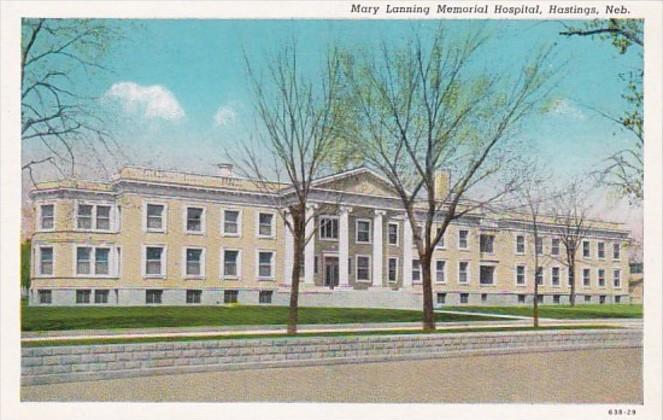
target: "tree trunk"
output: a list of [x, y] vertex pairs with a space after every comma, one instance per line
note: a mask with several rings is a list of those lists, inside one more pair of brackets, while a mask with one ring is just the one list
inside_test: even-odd
[[287, 335], [297, 335], [298, 315], [298, 304], [300, 275], [300, 265], [302, 264], [301, 251], [302, 248], [301, 231], [295, 227], [293, 234], [293, 249], [294, 255], [293, 262], [293, 266], [291, 274], [291, 290], [288, 314]]
[[539, 318], [538, 297], [538, 283], [536, 277], [536, 272], [535, 270], [534, 289], [533, 314], [533, 326], [534, 328], [538, 328], [539, 324]]
[[423, 332], [430, 332], [435, 331], [436, 328], [433, 307], [431, 265], [431, 256], [426, 256], [428, 257], [420, 258], [422, 275], [423, 297]]
[[569, 268], [570, 290], [570, 305], [573, 307], [575, 304], [575, 264], [574, 262], [571, 258], [569, 261]]

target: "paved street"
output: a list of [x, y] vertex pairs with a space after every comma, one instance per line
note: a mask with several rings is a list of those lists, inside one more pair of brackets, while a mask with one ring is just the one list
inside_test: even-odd
[[22, 400], [27, 401], [217, 401], [330, 402], [517, 402], [610, 403], [638, 403], [642, 401], [642, 350], [624, 349], [587, 350], [452, 358], [432, 360], [230, 371], [119, 379], [91, 382], [30, 386], [22, 388]]

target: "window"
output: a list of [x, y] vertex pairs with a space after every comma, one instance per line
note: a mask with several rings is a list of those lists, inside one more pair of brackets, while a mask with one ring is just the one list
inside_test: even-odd
[[586, 287], [590, 287], [591, 281], [591, 270], [587, 268], [583, 269], [583, 286]]
[[94, 275], [109, 275], [110, 271], [109, 270], [109, 264], [110, 248], [95, 248], [95, 254]]
[[185, 271], [184, 275], [187, 277], [204, 277], [204, 250], [201, 248], [185, 248], [185, 261], [184, 268], [185, 266]]
[[163, 276], [165, 275], [165, 247], [159, 246], [146, 246], [145, 249], [145, 275], [154, 277]]
[[446, 302], [446, 293], [437, 293], [437, 303], [440, 304], [445, 304]]
[[589, 258], [591, 257], [590, 242], [588, 241], [583, 241], [582, 245], [583, 249], [583, 257], [585, 258]]
[[615, 260], [619, 260], [620, 258], [620, 244], [618, 243], [613, 243], [613, 259]]
[[262, 290], [264, 291], [259, 291], [259, 303], [262, 304], [270, 304], [272, 303], [272, 299], [273, 291], [269, 290], [270, 291]]
[[388, 244], [391, 245], [398, 245], [399, 241], [399, 224], [397, 223], [389, 223], [388, 226]]
[[560, 295], [553, 295], [553, 303], [555, 304], [559, 304], [560, 302]]
[[109, 290], [95, 290], [94, 293], [94, 303], [97, 304], [104, 304], [108, 303], [109, 294]]
[[461, 293], [460, 296], [460, 303], [463, 304], [467, 304], [469, 299], [469, 294], [467, 293]]
[[[436, 245], [436, 248], [439, 248], [444, 249], [445, 247], [445, 236], [443, 233], [440, 237], [440, 239]], [[442, 228], [437, 226], [436, 235], [439, 235]]]
[[325, 240], [337, 240], [339, 232], [339, 219], [335, 217], [325, 216], [320, 217], [320, 239]]
[[544, 251], [542, 250], [544, 249], [543, 238], [541, 237], [537, 237], [535, 241], [535, 251], [537, 255], [543, 255]]
[[39, 275], [53, 275], [54, 260], [53, 247], [39, 247]]
[[95, 227], [99, 230], [110, 230], [111, 228], [110, 218], [111, 206], [102, 205], [98, 205], [96, 208], [96, 223]]
[[392, 257], [391, 256], [388, 260], [388, 281], [391, 282], [396, 282], [397, 278], [398, 266], [398, 258]]
[[551, 280], [552, 286], [556, 287], [560, 286], [560, 268], [558, 267], [552, 267], [551, 272]]
[[516, 285], [520, 286], [524, 286], [526, 283], [526, 267], [522, 265], [518, 265], [520, 266], [516, 266]]
[[517, 235], [516, 238], [516, 254], [521, 254], [519, 255], [525, 254], [525, 236], [523, 235]]
[[469, 277], [469, 262], [464, 261], [460, 261], [459, 264], [458, 278], [458, 282], [464, 284], [468, 283]]
[[445, 283], [446, 281], [446, 277], [445, 273], [446, 263], [444, 260], [436, 260], [436, 282], [441, 283]]
[[111, 230], [111, 205], [106, 205], [78, 204], [76, 216], [76, 225], [78, 229], [91, 230], [93, 229], [98, 230], [107, 231]]
[[146, 206], [146, 231], [154, 231], [161, 232], [165, 231], [166, 226], [165, 209], [165, 205], [161, 204], [152, 204], [148, 203]]
[[591, 296], [589, 295], [585, 295], [584, 298], [584, 302], [587, 303], [591, 303]]
[[204, 233], [204, 209], [200, 207], [186, 207], [186, 233]]
[[[318, 274], [319, 270], [319, 259], [317, 255], [315, 256], [314, 257], [314, 274]], [[302, 257], [301, 261], [304, 261], [304, 258]]]
[[163, 291], [161, 290], [153, 289], [149, 289], [147, 290], [146, 291], [146, 304], [161, 304], [162, 302], [162, 297]]
[[274, 272], [274, 251], [258, 251], [258, 279], [272, 279]]
[[92, 215], [93, 205], [84, 205], [80, 204], [82, 205], [78, 205], [77, 216], [77, 225], [78, 229], [92, 229]]
[[41, 205], [39, 209], [40, 209], [40, 230], [50, 230], [54, 229], [54, 204], [48, 204], [46, 205]]
[[482, 293], [481, 296], [481, 301], [483, 302], [487, 302], [487, 295], [486, 293]]
[[489, 266], [481, 265], [480, 268], [480, 285], [493, 285], [495, 282], [495, 267], [493, 266]]
[[480, 236], [480, 252], [487, 253], [491, 253], [491, 255], [494, 251], [494, 239], [495, 239], [494, 235], [490, 235], [482, 234]]
[[543, 285], [544, 281], [543, 269], [540, 265], [539, 267], [537, 267], [535, 275], [536, 284], [541, 285]]
[[52, 302], [52, 291], [50, 290], [39, 290], [38, 293], [39, 303], [42, 304], [51, 304]]
[[558, 256], [560, 253], [560, 239], [558, 238], [553, 238], [551, 244], [551, 255], [556, 256]]
[[80, 275], [83, 274], [91, 274], [91, 257], [92, 247], [77, 247], [76, 252], [76, 274]]
[[413, 283], [417, 283], [421, 282], [421, 267], [420, 260], [418, 259], [413, 259], [412, 262], [412, 279]]
[[357, 256], [356, 279], [359, 281], [366, 281], [370, 280], [370, 257], [366, 256]]
[[605, 304], [606, 302], [606, 296], [604, 295], [600, 295], [599, 298], [599, 303], [601, 304]]
[[202, 290], [187, 290], [186, 293], [186, 303], [189, 304], [200, 304], [201, 302]]
[[274, 237], [274, 213], [262, 213], [262, 212], [258, 214], [258, 237], [266, 238], [270, 238]]
[[518, 303], [523, 304], [526, 302], [526, 295], [522, 294], [519, 294], [518, 297]]
[[91, 290], [76, 290], [76, 304], [90, 304]]
[[240, 277], [240, 251], [236, 250], [224, 249], [222, 252], [223, 278], [236, 278]]
[[544, 295], [537, 295], [537, 302], [541, 304], [544, 303]]
[[605, 243], [603, 242], [598, 242], [597, 245], [597, 257], [600, 259], [604, 259], [605, 257]]
[[238, 291], [236, 290], [225, 290], [224, 293], [224, 303], [227, 304], [237, 303], [238, 301]]
[[240, 236], [241, 215], [238, 210], [223, 210], [223, 234], [227, 236]]
[[369, 243], [370, 241], [371, 228], [371, 224], [370, 220], [356, 220], [356, 243]]
[[614, 299], [615, 303], [619, 304], [620, 302], [621, 304], [621, 296], [615, 296]]
[[603, 269], [598, 269], [598, 286], [601, 287], [605, 287], [605, 270]]
[[619, 269], [615, 269], [614, 271], [613, 269], [613, 286], [616, 288], [620, 288], [621, 286], [621, 273]]
[[458, 233], [458, 248], [461, 249], [468, 249], [469, 244], [468, 243], [469, 231], [467, 230], [459, 230]]

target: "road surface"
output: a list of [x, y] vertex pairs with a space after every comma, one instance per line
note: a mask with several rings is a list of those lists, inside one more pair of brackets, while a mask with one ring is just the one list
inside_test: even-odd
[[381, 402], [438, 402], [455, 403], [524, 402], [541, 403], [549, 402], [570, 403], [642, 403], [642, 349], [618, 349], [560, 351], [393, 362], [225, 371], [117, 379], [101, 381], [28, 386], [22, 388], [22, 401], [171, 401], [276, 402], [354, 402], [358, 403]]

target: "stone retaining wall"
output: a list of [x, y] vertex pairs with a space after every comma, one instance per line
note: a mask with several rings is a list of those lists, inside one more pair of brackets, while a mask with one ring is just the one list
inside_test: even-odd
[[417, 359], [459, 356], [471, 354], [494, 354], [516, 352], [642, 346], [642, 331], [638, 329], [580, 330], [436, 334], [388, 335], [345, 337], [323, 337], [236, 339], [130, 344], [29, 347], [22, 348], [22, 385], [105, 379], [124, 377], [247, 368], [293, 366]]

